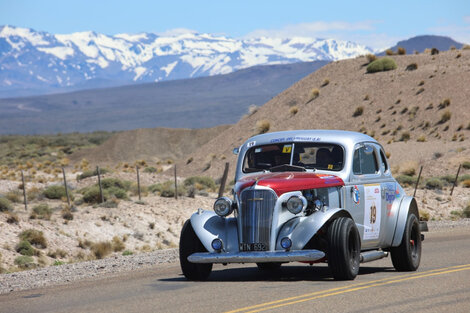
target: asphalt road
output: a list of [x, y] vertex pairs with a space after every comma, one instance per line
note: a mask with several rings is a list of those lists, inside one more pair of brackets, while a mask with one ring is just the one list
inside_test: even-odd
[[335, 281], [330, 278], [328, 268], [323, 264], [311, 266], [296, 263], [283, 266], [281, 272], [273, 275], [259, 272], [255, 266], [242, 265], [216, 266], [207, 282], [187, 282], [182, 275], [178, 264], [168, 264], [148, 270], [123, 274], [118, 277], [81, 282], [63, 286], [18, 292], [0, 296], [0, 312], [185, 312], [325, 312], [470, 312], [470, 229], [460, 228], [426, 234], [421, 265], [417, 272], [397, 272], [393, 269], [390, 258], [362, 264], [360, 274], [354, 281]]

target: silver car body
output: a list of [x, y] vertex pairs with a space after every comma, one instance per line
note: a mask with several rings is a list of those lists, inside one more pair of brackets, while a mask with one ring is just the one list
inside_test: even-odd
[[[409, 209], [417, 211], [416, 200], [406, 195], [403, 189], [393, 177], [382, 146], [372, 137], [360, 133], [335, 130], [294, 130], [257, 135], [247, 140], [238, 150], [238, 159], [235, 177], [237, 183], [248, 181], [253, 178], [256, 182], [252, 185], [234, 192], [234, 200], [237, 205], [234, 217], [220, 217], [212, 211], [199, 210], [190, 217], [191, 224], [196, 234], [208, 252], [204, 253], [194, 253], [187, 258], [192, 263], [237, 263], [260, 262], [318, 261], [325, 257], [325, 253], [317, 249], [306, 249], [305, 247], [316, 233], [331, 220], [341, 216], [351, 217], [357, 226], [361, 239], [361, 250], [387, 249], [399, 245], [402, 239]], [[294, 144], [300, 142], [308, 142], [337, 144], [343, 148], [344, 156], [343, 168], [339, 171], [319, 170], [306, 170], [323, 178], [342, 179], [342, 185], [327, 188], [322, 191], [327, 198], [326, 205], [306, 217], [304, 213], [294, 214], [285, 209], [283, 205], [292, 195], [301, 195], [303, 190], [293, 190], [279, 195], [267, 186], [260, 186], [257, 182], [261, 179], [260, 172], [252, 173], [242, 172], [246, 153], [251, 148], [276, 143]], [[261, 193], [263, 200], [269, 198], [270, 203], [264, 204], [270, 216], [255, 216], [250, 220], [243, 216], [241, 198], [243, 193], [250, 191], [253, 195]], [[246, 241], [247, 236], [255, 237], [250, 232], [257, 232], [260, 221], [269, 222], [270, 226], [262, 225], [263, 229], [270, 227], [265, 236], [268, 249], [264, 251], [241, 251], [241, 242]], [[353, 168], [354, 153], [358, 148], [374, 155], [377, 170], [370, 174], [355, 174]], [[216, 237], [223, 241], [223, 250], [215, 251], [210, 244]], [[281, 239], [286, 237], [292, 240], [292, 248], [285, 250], [280, 245]], [[374, 209], [373, 218], [370, 212]]]

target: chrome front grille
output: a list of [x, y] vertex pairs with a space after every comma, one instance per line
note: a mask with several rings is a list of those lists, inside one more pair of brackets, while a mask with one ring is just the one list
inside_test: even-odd
[[[240, 250], [270, 250], [270, 242], [272, 225], [273, 213], [277, 198], [276, 194], [272, 191], [268, 190], [257, 190], [249, 189], [242, 192], [241, 197], [241, 209], [239, 213], [239, 221], [241, 225], [241, 230], [240, 247], [246, 247]], [[253, 248], [245, 248], [250, 246]], [[261, 249], [258, 247], [264, 247]]]

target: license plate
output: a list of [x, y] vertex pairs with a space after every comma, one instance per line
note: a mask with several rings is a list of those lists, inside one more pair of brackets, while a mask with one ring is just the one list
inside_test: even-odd
[[242, 251], [266, 251], [267, 249], [266, 244], [262, 243], [249, 243], [251, 244], [245, 243], [240, 243], [239, 250]]

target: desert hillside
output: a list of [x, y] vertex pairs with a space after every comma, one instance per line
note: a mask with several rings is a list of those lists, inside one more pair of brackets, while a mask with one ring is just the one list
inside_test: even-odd
[[155, 163], [164, 161], [180, 159], [192, 152], [228, 128], [227, 124], [215, 127], [204, 129], [177, 129], [163, 128], [139, 129], [116, 133], [104, 143], [94, 148], [81, 150], [71, 155], [71, 161], [76, 162], [86, 159], [93, 165], [114, 165], [120, 162], [126, 162], [133, 163], [139, 160], [144, 160]]
[[[234, 125], [181, 161], [185, 173], [189, 175], [207, 175], [220, 178], [225, 162], [230, 161], [233, 174], [236, 158], [231, 151], [242, 143], [249, 137], [264, 131], [276, 131], [296, 129], [340, 129], [364, 132], [376, 138], [390, 155], [390, 161], [396, 173], [400, 166], [411, 166], [417, 169], [420, 164], [424, 166], [423, 174], [428, 177], [435, 175], [455, 174], [459, 163], [469, 159], [470, 135], [470, 49], [454, 50], [433, 55], [429, 52], [413, 55], [400, 55], [386, 56], [396, 61], [397, 69], [369, 74], [366, 69], [369, 60], [366, 56], [331, 63], [298, 82]], [[192, 159], [192, 163], [186, 164], [188, 159]]]

